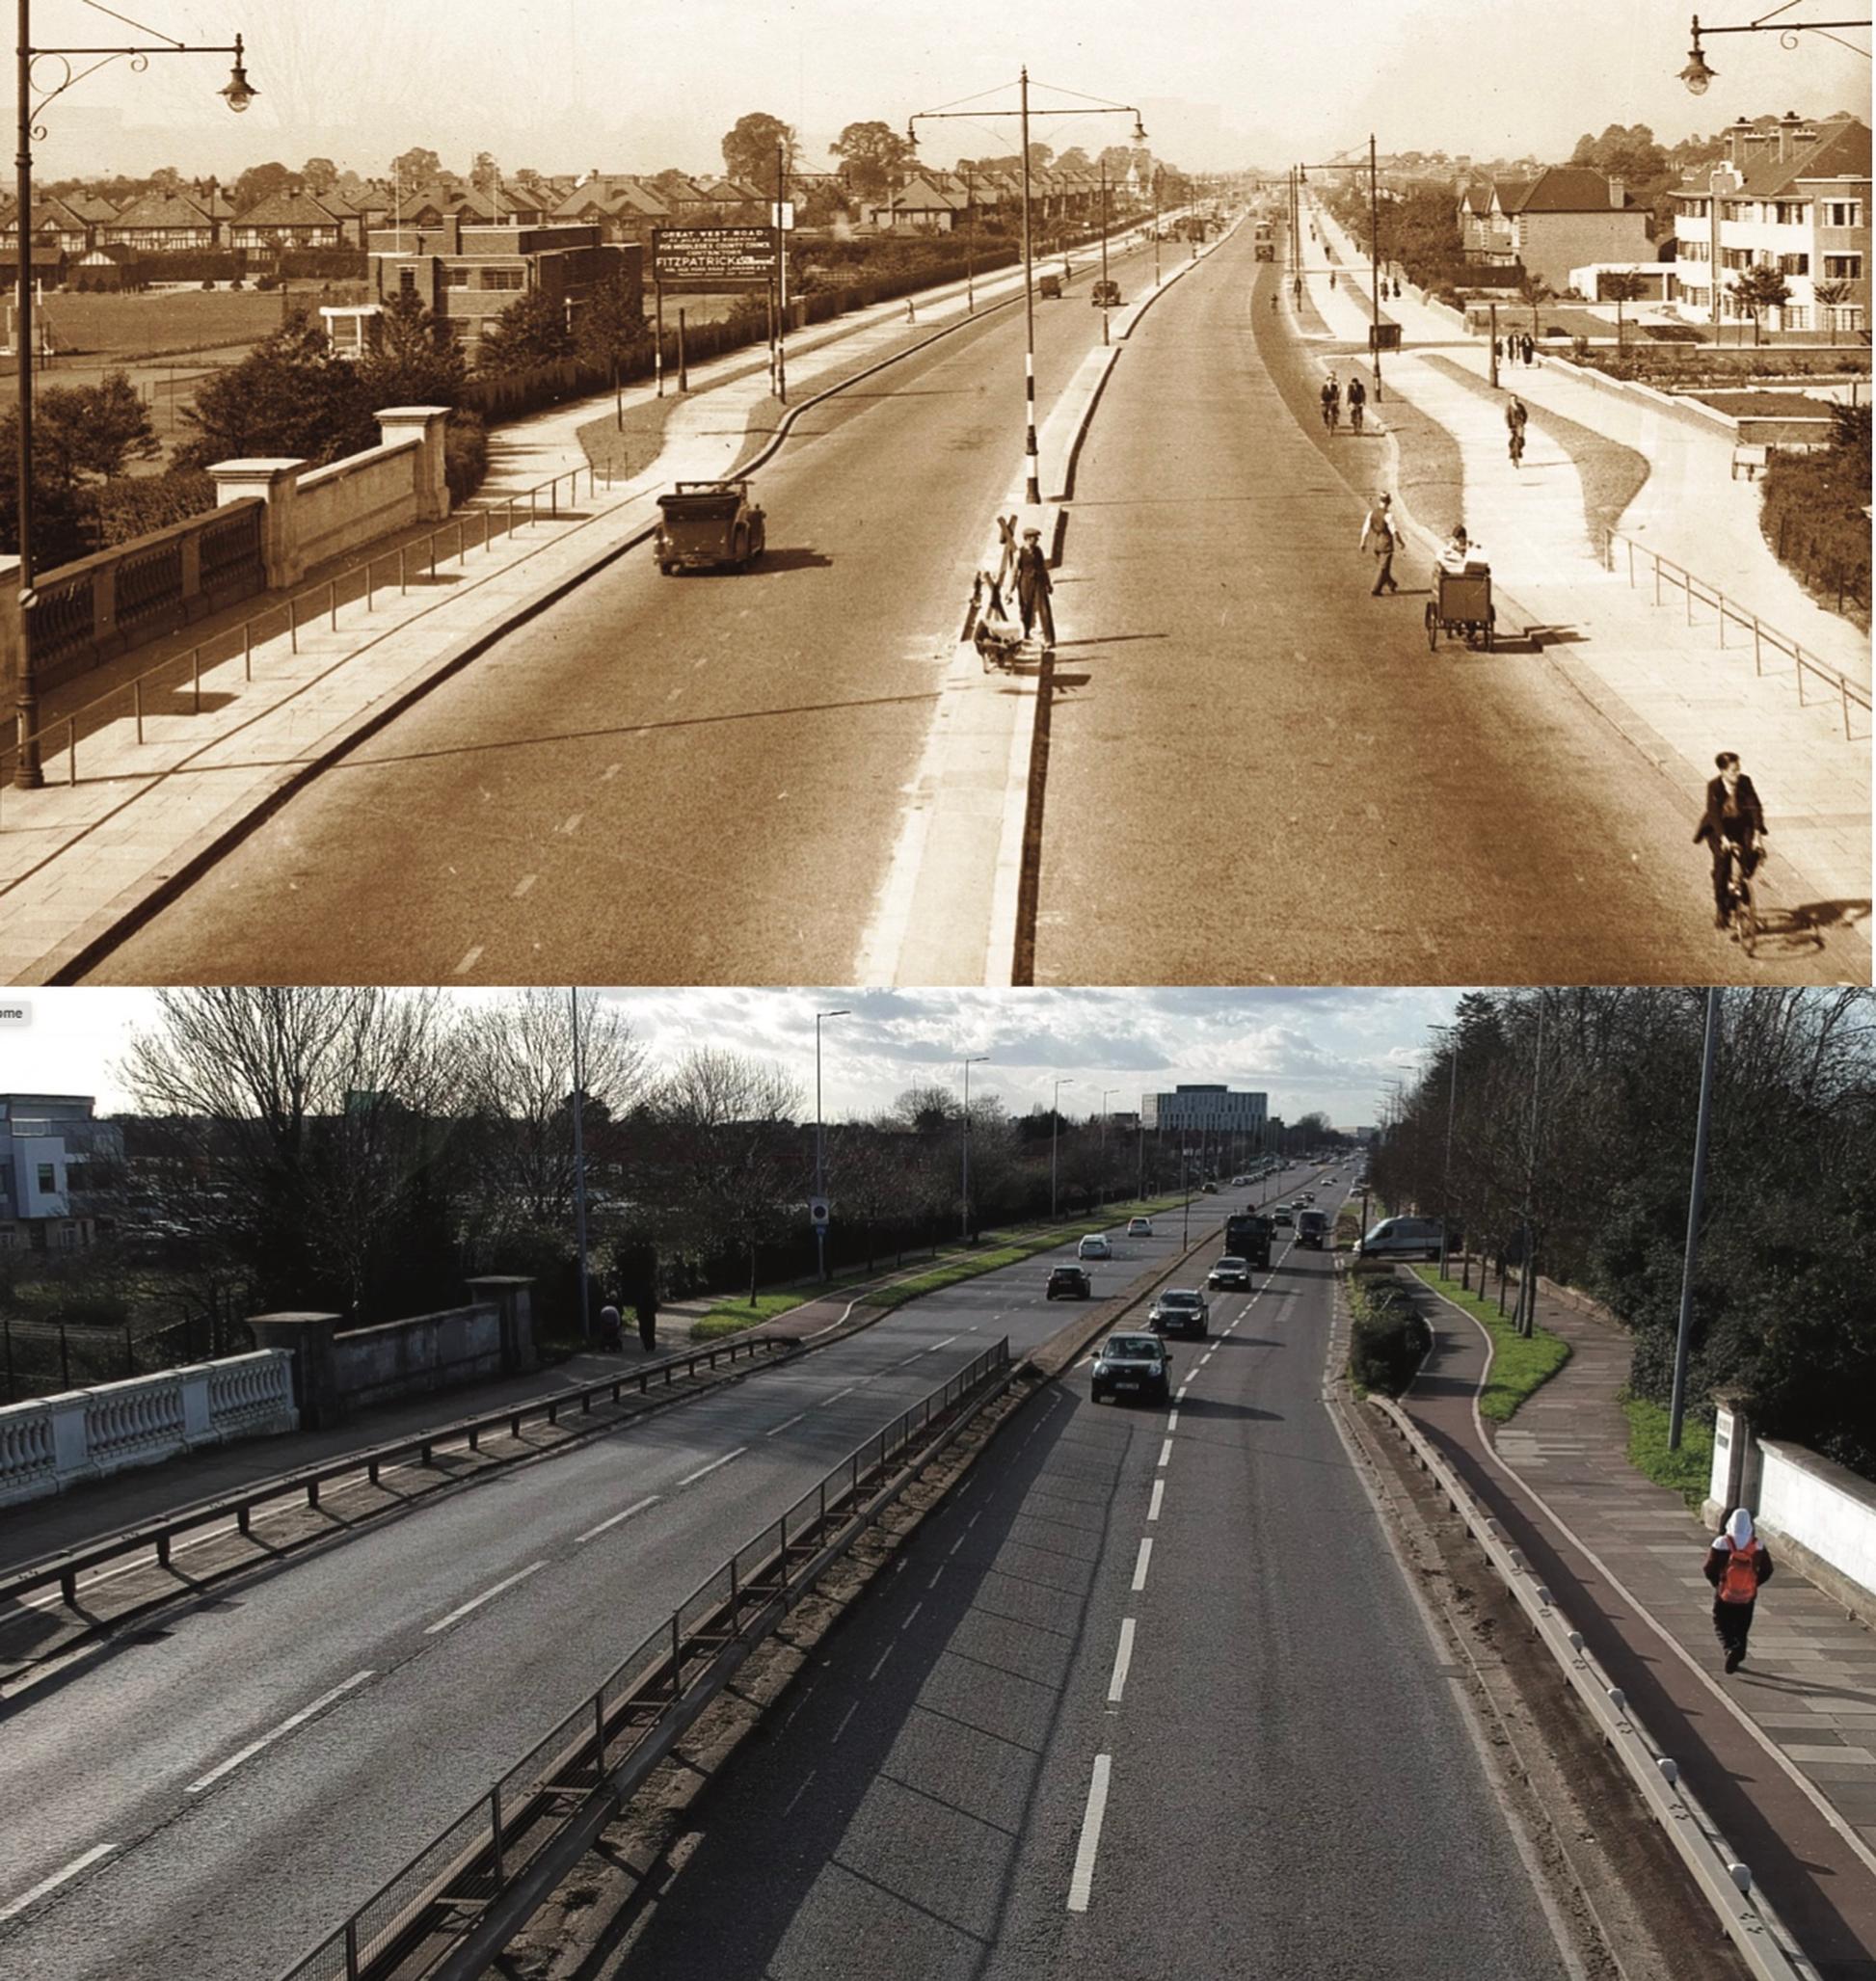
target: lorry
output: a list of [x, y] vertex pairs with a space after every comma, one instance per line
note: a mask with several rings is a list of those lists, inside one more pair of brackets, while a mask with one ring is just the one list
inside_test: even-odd
[[1270, 1217], [1258, 1212], [1246, 1211], [1231, 1214], [1224, 1221], [1224, 1250], [1226, 1254], [1246, 1259], [1255, 1270], [1270, 1268], [1273, 1226]]

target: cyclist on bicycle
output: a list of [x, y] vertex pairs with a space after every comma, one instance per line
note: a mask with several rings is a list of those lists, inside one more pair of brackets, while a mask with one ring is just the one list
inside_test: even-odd
[[1339, 419], [1341, 393], [1340, 386], [1335, 372], [1331, 369], [1321, 389], [1322, 417], [1327, 430], [1334, 432]]
[[1362, 432], [1366, 398], [1365, 388], [1359, 377], [1352, 377], [1347, 393], [1348, 410], [1353, 430], [1357, 433]]
[[1741, 772], [1739, 754], [1724, 750], [1715, 757], [1717, 775], [1707, 784], [1705, 809], [1694, 838], [1695, 843], [1708, 843], [1711, 857], [1716, 927], [1726, 929], [1729, 924], [1733, 897], [1733, 867], [1736, 859], [1741, 882], [1748, 882], [1767, 853], [1760, 842], [1767, 832], [1762, 808], [1751, 779]]

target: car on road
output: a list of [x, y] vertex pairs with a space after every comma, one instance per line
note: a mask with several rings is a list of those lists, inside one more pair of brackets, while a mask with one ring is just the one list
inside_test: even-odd
[[1129, 1219], [1126, 1228], [1126, 1235], [1133, 1237], [1153, 1235], [1153, 1226], [1150, 1218], [1138, 1216]]
[[1078, 1258], [1084, 1260], [1110, 1260], [1113, 1255], [1109, 1238], [1101, 1234], [1087, 1234], [1080, 1240], [1077, 1249]]
[[1097, 280], [1091, 286], [1091, 303], [1097, 307], [1117, 307], [1121, 301], [1121, 293], [1118, 283], [1111, 280]]
[[1036, 286], [1037, 296], [1042, 299], [1059, 299], [1062, 294], [1062, 282], [1060, 277], [1054, 275], [1044, 275], [1038, 279]]
[[[1438, 1220], [1403, 1216], [1382, 1218], [1358, 1241], [1356, 1251], [1364, 1258], [1410, 1257], [1437, 1258], [1441, 1249], [1442, 1228]], [[1448, 1243], [1458, 1244], [1459, 1234], [1454, 1231]]]
[[1085, 1271], [1078, 1265], [1060, 1265], [1052, 1269], [1047, 1282], [1045, 1298], [1052, 1300], [1058, 1297], [1086, 1298], [1091, 1296], [1091, 1282]]
[[1327, 1214], [1318, 1210], [1306, 1209], [1297, 1214], [1297, 1242], [1300, 1246], [1323, 1249], [1329, 1231], [1329, 1220]]
[[1218, 1193], [1218, 1186], [1216, 1182], [1208, 1180], [1200, 1184], [1201, 1193]]
[[1167, 1288], [1153, 1300], [1148, 1312], [1148, 1326], [1158, 1333], [1189, 1333], [1205, 1337], [1209, 1332], [1209, 1304], [1203, 1294], [1195, 1289]]
[[1285, 1203], [1274, 1205], [1270, 1215], [1273, 1227], [1280, 1228], [1295, 1229], [1292, 1205]]
[[1091, 1372], [1092, 1398], [1095, 1403], [1124, 1395], [1144, 1395], [1162, 1404], [1170, 1400], [1169, 1371], [1171, 1357], [1166, 1344], [1156, 1334], [1134, 1332], [1110, 1336], [1097, 1353]]
[[745, 478], [706, 481], [678, 481], [674, 491], [657, 498], [660, 516], [654, 537], [655, 558], [660, 573], [667, 576], [679, 570], [728, 567], [746, 570], [763, 555], [765, 545], [765, 512], [754, 501], [753, 485]]
[[1215, 1262], [1208, 1274], [1207, 1283], [1211, 1289], [1247, 1290], [1250, 1283], [1250, 1268], [1246, 1259], [1224, 1254]]

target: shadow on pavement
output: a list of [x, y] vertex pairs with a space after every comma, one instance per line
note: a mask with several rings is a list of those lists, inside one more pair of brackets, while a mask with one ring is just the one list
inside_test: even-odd
[[768, 546], [756, 568], [763, 573], [808, 569], [829, 569], [835, 561], [831, 557], [809, 547], [781, 548]]

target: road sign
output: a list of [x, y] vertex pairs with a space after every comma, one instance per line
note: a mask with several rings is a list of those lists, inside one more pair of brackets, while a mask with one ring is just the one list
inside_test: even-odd
[[824, 1197], [812, 1198], [810, 1207], [812, 1219], [817, 1230], [824, 1230], [829, 1222], [829, 1203]]
[[794, 203], [791, 201], [770, 201], [771, 225], [785, 231], [794, 228]]
[[658, 228], [653, 229], [653, 274], [656, 281], [667, 286], [684, 285], [710, 288], [748, 283], [765, 283], [775, 278], [779, 260], [777, 230], [764, 227], [718, 227], [714, 228]]

